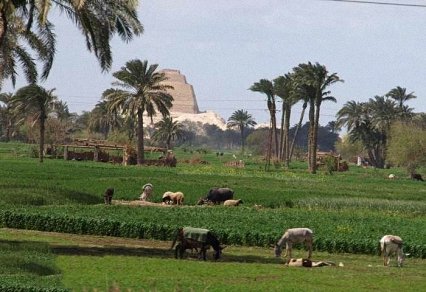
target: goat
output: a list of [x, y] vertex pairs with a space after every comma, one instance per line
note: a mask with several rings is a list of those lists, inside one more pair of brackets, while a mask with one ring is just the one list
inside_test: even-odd
[[405, 257], [402, 247], [403, 243], [403, 241], [399, 236], [389, 235], [384, 235], [380, 240], [380, 244], [381, 252], [383, 256], [383, 260], [384, 266], [388, 266], [390, 261], [390, 255], [392, 254], [396, 254], [397, 256], [398, 267], [402, 267]]
[[152, 196], [153, 190], [153, 185], [149, 183], [146, 183], [142, 188], [142, 192], [140, 196], [140, 200], [145, 201], [149, 201], [150, 197]]

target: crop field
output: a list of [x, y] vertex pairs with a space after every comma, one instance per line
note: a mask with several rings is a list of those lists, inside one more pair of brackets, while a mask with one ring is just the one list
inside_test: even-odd
[[[101, 269], [113, 264], [107, 260], [117, 261], [117, 265], [137, 261], [142, 257], [150, 269], [166, 269], [170, 266], [180, 269], [189, 261], [206, 273], [225, 273], [225, 269], [234, 269], [238, 279], [246, 268], [248, 282], [256, 278], [250, 269], [269, 269], [270, 273], [262, 272], [273, 280], [256, 287], [264, 289], [279, 290], [283, 263], [273, 258], [269, 246], [277, 241], [286, 228], [309, 227], [314, 231], [314, 259], [319, 255], [336, 261], [343, 256], [357, 268], [350, 270], [350, 279], [357, 277], [356, 269], [363, 270], [367, 261], [373, 267], [382, 263], [378, 255], [378, 240], [385, 234], [395, 234], [404, 238], [404, 251], [410, 253], [406, 267], [413, 267], [411, 275], [406, 268], [396, 270], [391, 268], [383, 274], [383, 267], [372, 272], [384, 275], [403, 273], [416, 286], [418, 274], [425, 276], [426, 240], [426, 183], [409, 180], [403, 169], [365, 169], [351, 166], [349, 172], [328, 174], [321, 170], [315, 175], [307, 174], [304, 162], [294, 162], [289, 170], [273, 165], [270, 171], [264, 171], [264, 162], [258, 158], [244, 157], [246, 167], [242, 169], [226, 167], [222, 163], [233, 159], [231, 154], [177, 152], [178, 164], [176, 168], [124, 166], [110, 164], [49, 159], [42, 164], [27, 155], [31, 152], [28, 145], [0, 143], [0, 227], [53, 232], [91, 236], [104, 236], [132, 241], [149, 240], [171, 241], [177, 227], [186, 226], [209, 228], [229, 247], [225, 250], [223, 269], [220, 263], [200, 263], [191, 260], [175, 261], [169, 251], [166, 257], [144, 254], [124, 259], [122, 254], [108, 254], [113, 258], [99, 260]], [[39, 250], [53, 244], [46, 235], [39, 237], [45, 244], [21, 234], [2, 231], [1, 249], [10, 252], [13, 241], [19, 241], [22, 248], [14, 251], [18, 258], [27, 254], [48, 266], [55, 260], [56, 265], [49, 268], [51, 282], [42, 281], [44, 287], [36, 278], [25, 285], [43, 288], [47, 286], [62, 289], [71, 288], [77, 291], [94, 288], [103, 291], [109, 289], [86, 274], [86, 280], [77, 285], [64, 261], [69, 261], [78, 268], [88, 269], [90, 258], [45, 252], [52, 258], [41, 256]], [[159, 202], [164, 191], [182, 191], [185, 195], [185, 206], [179, 207], [104, 206], [102, 194], [107, 187], [115, 187], [114, 200], [133, 200], [138, 198], [143, 184], [148, 182], [154, 185], [154, 201]], [[220, 206], [195, 206], [198, 199], [206, 194], [211, 187], [231, 187], [235, 192], [234, 197], [242, 199], [245, 203], [236, 209]], [[168, 286], [163, 286], [155, 278], [155, 273], [144, 272], [145, 284], [138, 286], [131, 284], [131, 278], [121, 283], [119, 289], [182, 290], [184, 286], [203, 291], [201, 282], [188, 287], [185, 276], [181, 281], [175, 277]], [[324, 283], [327, 273], [319, 270], [314, 273], [320, 291], [334, 286]], [[224, 281], [210, 279], [205, 282], [205, 288], [220, 291]], [[244, 268], [242, 262], [250, 262], [249, 251], [257, 251], [261, 259]], [[372, 280], [354, 285], [366, 290], [378, 287]], [[232, 290], [251, 290], [244, 284], [228, 283]], [[314, 289], [313, 282], [306, 286], [294, 286], [294, 288]], [[7, 270], [20, 270], [11, 267], [0, 270], [0, 275], [7, 274]], [[396, 180], [386, 179], [391, 172], [397, 176]], [[294, 277], [303, 277], [303, 271], [296, 271]], [[203, 164], [183, 162], [205, 160]], [[299, 250], [297, 255], [305, 257], [305, 251]], [[336, 290], [343, 283], [335, 280]], [[93, 287], [84, 286], [93, 281]], [[19, 282], [15, 278], [7, 283]], [[113, 283], [108, 282], [107, 287], [113, 287]], [[245, 254], [242, 260], [238, 253]], [[415, 266], [420, 270], [414, 274]]]

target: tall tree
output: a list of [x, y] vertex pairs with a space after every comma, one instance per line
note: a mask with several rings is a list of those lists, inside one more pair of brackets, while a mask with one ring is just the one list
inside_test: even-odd
[[278, 138], [276, 128], [276, 110], [275, 95], [273, 83], [269, 80], [265, 79], [262, 79], [258, 82], [256, 82], [249, 88], [251, 91], [263, 93], [267, 96], [267, 106], [270, 116], [270, 134], [268, 151], [267, 156], [267, 167], [269, 167], [272, 154], [272, 137], [274, 137], [275, 152], [277, 159], [279, 151], [278, 144]]
[[173, 97], [164, 90], [171, 89], [174, 87], [162, 83], [167, 79], [164, 74], [156, 71], [158, 66], [156, 63], [148, 66], [148, 62], [135, 59], [127, 62], [121, 69], [112, 75], [119, 81], [111, 83], [119, 88], [110, 88], [103, 92], [103, 97], [108, 103], [109, 111], [116, 111], [134, 117], [137, 121], [137, 163], [142, 164], [144, 160], [144, 133], [143, 135], [144, 125], [143, 116], [145, 112], [151, 115], [155, 115], [157, 110], [164, 116], [169, 115], [169, 110], [172, 106]]
[[22, 116], [21, 121], [28, 117], [30, 117], [34, 124], [38, 122], [40, 135], [39, 142], [39, 161], [43, 163], [44, 149], [45, 123], [48, 117], [49, 112], [52, 110], [53, 103], [58, 99], [53, 93], [55, 89], [47, 90], [40, 86], [33, 84], [19, 89], [16, 93], [12, 99], [12, 102], [15, 112], [20, 113]]
[[417, 167], [426, 166], [426, 129], [424, 129], [415, 123], [410, 123], [396, 122], [391, 126], [390, 135], [390, 140], [387, 147], [387, 156], [391, 162], [398, 166], [406, 167], [409, 174], [415, 173]]
[[286, 168], [289, 166], [289, 134], [291, 111], [293, 106], [297, 101], [297, 100], [294, 94], [293, 85], [293, 78], [291, 74], [285, 74], [287, 75], [277, 77], [274, 81], [274, 88], [276, 95], [282, 99], [282, 110], [280, 144], [280, 159], [284, 160]]
[[386, 95], [386, 97], [389, 97], [393, 99], [397, 102], [400, 109], [402, 110], [405, 102], [411, 99], [414, 99], [418, 97], [414, 94], [414, 92], [407, 93], [407, 92], [406, 88], [403, 88], [399, 86], [397, 86], [389, 91]]
[[177, 121], [173, 121], [173, 118], [168, 116], [164, 116], [163, 119], [156, 123], [155, 122], [155, 126], [156, 130], [152, 138], [156, 141], [161, 142], [165, 142], [167, 150], [171, 149], [171, 143], [173, 140], [182, 138], [184, 134], [183, 125]]
[[257, 124], [254, 119], [253, 119], [251, 114], [250, 114], [245, 110], [241, 109], [236, 111], [229, 117], [227, 124], [227, 127], [232, 128], [236, 127], [239, 129], [241, 137], [241, 145], [242, 153], [244, 153], [244, 145], [245, 147], [244, 138], [244, 130], [249, 127], [255, 126]]
[[88, 127], [90, 131], [103, 133], [105, 141], [108, 137], [108, 135], [113, 128], [122, 125], [122, 120], [116, 111], [108, 111], [108, 105], [107, 101], [100, 101], [95, 105], [94, 109], [90, 112], [89, 123]]
[[[55, 36], [52, 30], [52, 26], [48, 21], [42, 26], [38, 26], [32, 31], [28, 31], [22, 18], [13, 14], [5, 24], [7, 28], [1, 38], [0, 53], [0, 89], [4, 80], [10, 78], [13, 86], [15, 86], [17, 74], [17, 66], [20, 65], [28, 83], [35, 83], [38, 78], [38, 73], [36, 63], [33, 59], [37, 59], [43, 64], [42, 79], [46, 79], [53, 63], [53, 59], [55, 52]], [[34, 58], [33, 54], [37, 55]]]
[[383, 168], [385, 164], [387, 143], [392, 122], [396, 120], [398, 116], [398, 109], [395, 102], [382, 96], [376, 96], [365, 103], [361, 103], [353, 101], [347, 102], [344, 106], [337, 114], [337, 124], [340, 126], [347, 126], [349, 136], [352, 141], [360, 141], [363, 145], [368, 154], [371, 164], [376, 167]]
[[309, 98], [310, 106], [309, 115], [310, 125], [309, 136], [308, 155], [309, 171], [312, 173], [316, 173], [316, 158], [318, 134], [320, 111], [321, 106], [323, 101], [331, 101], [336, 102], [336, 99], [332, 96], [330, 96], [330, 92], [327, 88], [337, 82], [343, 82], [336, 73], [329, 74], [329, 73], [325, 66], [318, 63], [313, 64], [309, 62], [306, 64], [301, 64], [294, 69], [298, 79], [298, 83], [309, 87]]
[[9, 143], [12, 133], [15, 122], [15, 117], [13, 111], [12, 102], [13, 94], [11, 93], [1, 93], [0, 96], [0, 102], [4, 104], [2, 107], [0, 103], [0, 107], [1, 111], [0, 117], [0, 121], [6, 131], [5, 132], [5, 141]]
[[[125, 42], [130, 41], [134, 35], [142, 34], [143, 28], [137, 17], [137, 12], [138, 1], [130, 0], [105, 0], [101, 1], [97, 0], [5, 0], [0, 2], [0, 48], [10, 48], [6, 51], [3, 50], [2, 63], [6, 60], [11, 58], [7, 55], [12, 53], [17, 44], [16, 42], [12, 42], [6, 37], [15, 33], [12, 25], [16, 22], [16, 18], [20, 18], [20, 22], [24, 24], [26, 33], [30, 33], [36, 29], [51, 29], [48, 19], [49, 13], [52, 7], [56, 8], [74, 23], [84, 36], [87, 49], [94, 53], [100, 64], [102, 70], [107, 70], [111, 69], [112, 59], [110, 42], [113, 36], [117, 35]], [[50, 58], [50, 64], [43, 73], [43, 78], [49, 74], [52, 58]], [[6, 78], [10, 77], [10, 72], [0, 73], [0, 78]], [[24, 63], [24, 71], [26, 67]]]

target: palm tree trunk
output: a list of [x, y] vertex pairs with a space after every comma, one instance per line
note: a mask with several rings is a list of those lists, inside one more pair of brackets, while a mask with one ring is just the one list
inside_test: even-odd
[[318, 133], [319, 125], [320, 109], [321, 103], [317, 103], [316, 105], [315, 118], [313, 135], [312, 146], [311, 145], [312, 155], [311, 157], [312, 161], [312, 169], [311, 173], [315, 174], [317, 169], [317, 147]]
[[6, 142], [9, 142], [10, 141], [11, 133], [12, 126], [12, 122], [9, 118], [8, 121], [6, 128]]
[[144, 160], [144, 146], [143, 127], [143, 114], [142, 110], [138, 110], [137, 115], [138, 118], [137, 123], [137, 164], [139, 165], [143, 164]]
[[313, 173], [312, 158], [312, 152], [313, 138], [313, 134], [315, 126], [315, 108], [314, 101], [312, 100], [310, 101], [309, 118], [309, 122], [308, 141], [308, 168], [309, 172]]
[[39, 150], [39, 162], [42, 163], [43, 163], [44, 149], [44, 144], [45, 136], [44, 138], [45, 130], [45, 118], [46, 117], [42, 116], [40, 118], [40, 133]]
[[168, 154], [168, 151], [171, 147], [171, 135], [168, 135], [166, 143], [166, 148]]
[[281, 124], [280, 133], [280, 153], [279, 157], [281, 161], [283, 158], [284, 146], [285, 140], [284, 142], [285, 137], [284, 133], [284, 129], [285, 111], [285, 103], [283, 99], [282, 108]]
[[291, 160], [293, 155], [295, 143], [300, 127], [301, 129], [301, 124], [302, 124], [306, 108], [307, 108], [307, 103], [306, 101], [303, 103], [302, 110], [299, 121], [296, 128], [291, 145], [290, 150], [289, 159], [289, 163]]
[[278, 159], [279, 157], [279, 150], [278, 139], [278, 135], [276, 125], [276, 114], [275, 105], [274, 103], [274, 108], [272, 114], [272, 127], [274, 139], [275, 153], [276, 158]]
[[291, 107], [287, 107], [286, 110], [285, 118], [284, 143], [284, 155], [285, 167], [288, 168], [289, 166], [289, 135], [290, 121], [291, 111]]
[[241, 142], [242, 154], [244, 154], [244, 126], [241, 126], [240, 129], [241, 138]]
[[265, 168], [265, 171], [268, 171], [270, 166], [270, 162], [272, 154], [272, 121], [270, 121], [269, 136], [268, 138], [267, 153]]

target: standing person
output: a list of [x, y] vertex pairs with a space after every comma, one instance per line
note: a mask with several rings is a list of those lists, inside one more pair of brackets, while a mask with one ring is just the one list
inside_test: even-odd
[[140, 196], [140, 200], [145, 201], [149, 201], [150, 197], [152, 196], [153, 190], [153, 185], [150, 183], [146, 183], [148, 184], [143, 185], [142, 190], [142, 192]]

